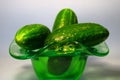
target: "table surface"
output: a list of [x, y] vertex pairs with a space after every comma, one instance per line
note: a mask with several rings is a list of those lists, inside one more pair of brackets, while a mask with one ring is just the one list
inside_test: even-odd
[[[118, 64], [117, 64], [119, 60], [114, 61], [116, 60], [114, 60], [108, 61], [104, 59], [93, 57], [90, 57], [90, 59], [89, 57], [86, 65], [85, 70], [82, 77], [81, 76], [81, 80], [120, 80], [120, 65]], [[10, 57], [8, 58], [3, 57], [1, 58], [0, 59], [0, 80], [38, 80], [34, 72], [32, 67], [31, 62], [30, 60], [17, 60]]]

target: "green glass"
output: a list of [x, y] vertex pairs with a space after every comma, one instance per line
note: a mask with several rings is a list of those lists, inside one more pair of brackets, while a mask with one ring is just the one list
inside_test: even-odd
[[20, 47], [13, 41], [10, 46], [9, 51], [11, 56], [17, 59], [21, 59], [22, 60], [27, 59], [31, 59], [32, 64], [35, 71], [39, 79], [40, 80], [78, 80], [82, 74], [84, 70], [88, 55], [89, 56], [106, 56], [108, 54], [109, 50], [105, 42], [104, 42], [92, 47], [87, 47], [79, 43], [75, 42], [71, 43], [75, 45], [71, 45], [71, 44], [59, 47], [58, 48], [57, 50], [54, 50], [50, 47], [55, 45], [55, 43], [51, 43], [51, 44], [39, 49], [33, 50], [26, 50]]
[[[39, 79], [40, 80], [78, 80], [81, 76], [84, 70], [87, 59], [90, 56], [101, 56], [99, 57], [105, 56], [107, 55], [109, 51], [108, 47], [105, 42], [102, 42], [106, 39], [109, 34], [107, 30], [102, 26], [94, 23], [84, 23], [78, 24], [77, 16], [76, 15], [71, 9], [66, 8], [62, 10], [61, 10], [56, 17], [53, 27], [52, 33], [50, 33], [51, 35], [45, 39], [43, 39], [44, 38], [49, 34], [49, 30], [44, 27], [46, 26], [41, 25], [38, 26], [40, 27], [33, 28], [37, 25], [27, 25], [27, 28], [23, 27], [19, 32], [18, 30], [18, 35], [15, 36], [15, 40], [17, 36], [17, 43], [13, 40], [9, 48], [9, 52], [11, 56], [17, 59], [23, 60], [27, 59], [31, 59], [32, 65]], [[25, 38], [19, 38], [24, 35], [22, 34], [27, 35], [23, 37]], [[41, 48], [37, 49], [36, 44]], [[93, 46], [93, 43], [95, 43], [96, 46]], [[42, 44], [44, 45], [41, 45], [41, 40], [42, 38]], [[100, 42], [101, 42], [103, 43], [98, 44], [96, 44]], [[16, 44], [22, 45], [21, 47]], [[89, 44], [88, 46], [86, 45], [85, 47], [85, 44]], [[33, 30], [28, 30], [31, 28]], [[32, 50], [27, 50], [30, 49]], [[39, 41], [40, 39], [40, 43]]]
[[87, 57], [85, 56], [75, 56], [71, 57], [73, 56], [68, 57], [62, 56], [63, 57], [59, 56], [61, 57], [40, 57], [37, 59], [32, 59], [32, 64], [37, 75], [39, 79], [40, 80], [78, 80], [83, 72], [83, 70], [84, 70]]

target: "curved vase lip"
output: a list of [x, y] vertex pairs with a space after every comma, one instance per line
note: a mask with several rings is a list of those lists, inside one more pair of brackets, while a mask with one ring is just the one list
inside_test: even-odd
[[62, 46], [56, 49], [53, 49], [50, 47], [55, 45], [55, 43], [50, 43], [52, 44], [47, 45], [42, 48], [37, 49], [33, 50], [27, 50], [23, 48], [22, 48], [16, 44], [18, 43], [15, 42], [15, 40], [13, 40], [10, 45], [9, 48], [9, 52], [11, 56], [17, 59], [18, 59], [22, 60], [29, 59], [36, 57], [45, 56], [51, 57], [49, 56], [80, 56], [78, 55], [87, 56], [105, 56], [109, 53], [109, 49], [106, 43], [104, 42], [101, 43], [97, 45], [90, 47], [84, 46], [83, 44], [76, 42], [76, 41], [72, 43], [73, 45], [73, 43], [76, 44], [71, 46], [71, 44], [70, 44]]

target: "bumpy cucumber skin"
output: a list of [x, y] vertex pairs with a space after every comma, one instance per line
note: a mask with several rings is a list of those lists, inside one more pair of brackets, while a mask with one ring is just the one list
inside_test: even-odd
[[44, 41], [50, 32], [50, 30], [45, 26], [41, 24], [29, 24], [31, 25], [26, 25], [24, 26], [16, 32], [15, 39], [16, 42], [20, 47], [31, 50], [34, 49], [40, 48], [43, 47], [44, 43]]
[[[48, 62], [48, 71], [52, 74], [56, 75], [60, 75], [67, 71], [70, 66], [72, 59], [72, 57], [67, 57], [61, 56], [63, 57], [59, 56], [61, 57], [49, 57]], [[53, 27], [52, 32], [53, 32], [60, 29], [61, 28], [65, 26], [78, 23], [78, 21], [76, 15], [71, 9], [67, 8], [63, 9], [58, 13], [58, 15], [56, 17]], [[59, 45], [53, 45], [52, 48], [54, 46], [55, 47], [59, 47]]]
[[109, 33], [107, 29], [101, 25], [94, 23], [81, 23], [79, 24], [75, 24], [63, 27], [64, 28], [60, 28], [60, 29], [53, 32], [48, 36], [45, 42], [47, 44], [52, 43], [50, 42], [54, 42], [60, 44], [64, 44], [68, 42], [71, 42], [76, 41], [81, 43], [87, 46], [93, 46], [102, 42], [108, 37]]
[[75, 13], [70, 9], [68, 8], [64, 8], [66, 9], [63, 9], [57, 14], [53, 27], [52, 31], [54, 31], [63, 27], [69, 25], [73, 24], [78, 23], [77, 17]]

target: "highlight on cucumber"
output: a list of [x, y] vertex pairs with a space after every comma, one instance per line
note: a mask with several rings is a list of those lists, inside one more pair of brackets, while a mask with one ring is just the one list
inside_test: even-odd
[[37, 56], [75, 56], [84, 55], [88, 56], [90, 55], [105, 56], [109, 53], [109, 49], [105, 41], [108, 37], [109, 35], [109, 31], [107, 28], [100, 24], [92, 22], [88, 22], [82, 23], [78, 22], [77, 16], [73, 10], [68, 8], [64, 8], [66, 9], [62, 9], [57, 15], [53, 25], [52, 31], [52, 33], [48, 27], [40, 23], [38, 24], [28, 24], [22, 27], [16, 32], [14, 40], [11, 43], [9, 47], [9, 51], [11, 56], [17, 59], [30, 59]]

